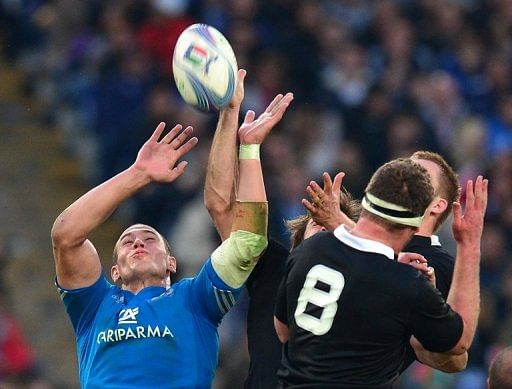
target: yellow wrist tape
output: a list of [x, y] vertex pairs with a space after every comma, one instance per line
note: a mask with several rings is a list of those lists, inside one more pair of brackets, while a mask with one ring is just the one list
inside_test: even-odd
[[241, 144], [239, 148], [239, 159], [253, 159], [260, 160], [260, 144]]

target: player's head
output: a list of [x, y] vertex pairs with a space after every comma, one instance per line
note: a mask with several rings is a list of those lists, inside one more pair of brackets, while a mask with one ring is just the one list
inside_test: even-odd
[[170, 246], [166, 239], [156, 230], [150, 226], [142, 224], [134, 224], [126, 229], [120, 236], [115, 246], [113, 253], [113, 258], [114, 264], [111, 271], [112, 278], [115, 283], [128, 284], [135, 281], [154, 280], [160, 280], [167, 282], [170, 275], [176, 272], [176, 260], [171, 254]]
[[496, 356], [492, 361], [489, 368], [489, 374], [488, 378], [487, 383], [489, 389], [508, 389], [512, 388], [512, 347], [507, 347], [499, 352]]
[[419, 164], [408, 158], [399, 158], [382, 165], [372, 176], [366, 188], [362, 203], [361, 218], [369, 219], [391, 231], [396, 230], [409, 229], [416, 230], [422, 222], [424, 214], [434, 197], [434, 191], [428, 171]]
[[[321, 231], [327, 230], [321, 225], [316, 223], [308, 213], [307, 215], [302, 215], [294, 219], [287, 221], [287, 227], [290, 232], [291, 238], [291, 249], [293, 249], [299, 245], [302, 241]], [[359, 215], [360, 207], [360, 203], [352, 198], [348, 191], [343, 187], [340, 196], [340, 208], [346, 216], [355, 221]]]
[[458, 201], [460, 196], [460, 187], [457, 175], [453, 169], [442, 156], [436, 153], [428, 151], [417, 151], [410, 157], [416, 162], [423, 166], [431, 176], [434, 189], [435, 198], [429, 210], [430, 215], [436, 217], [434, 231], [438, 229], [447, 218], [451, 212], [454, 202]]

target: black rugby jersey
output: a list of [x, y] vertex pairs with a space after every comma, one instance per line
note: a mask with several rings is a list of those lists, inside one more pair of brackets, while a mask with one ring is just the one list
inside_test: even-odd
[[282, 387], [324, 388], [335, 387], [383, 388], [391, 386], [398, 376], [411, 335], [415, 336], [428, 351], [445, 352], [454, 347], [460, 338], [463, 328], [462, 318], [447, 305], [439, 292], [414, 268], [395, 262], [393, 250], [381, 243], [356, 237], [341, 226], [333, 232], [322, 232], [306, 240], [291, 254], [277, 299], [276, 317], [289, 326], [290, 338], [283, 352], [282, 367], [278, 374]]

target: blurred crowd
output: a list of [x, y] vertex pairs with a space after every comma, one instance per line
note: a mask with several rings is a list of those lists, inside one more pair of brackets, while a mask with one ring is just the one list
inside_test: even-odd
[[[439, 374], [417, 364], [402, 378], [400, 388], [483, 388], [488, 362], [497, 351], [512, 342], [512, 251], [512, 192], [512, 0], [170, 0], [2, 0], [0, 4], [0, 37], [5, 43], [3, 56], [26, 74], [26, 92], [37, 101], [39, 118], [48, 128], [60, 130], [63, 148], [80, 161], [85, 179], [93, 186], [130, 165], [141, 145], [160, 121], [193, 125], [200, 142], [188, 160], [187, 173], [172, 186], [153, 186], [138, 195], [122, 212], [125, 219], [151, 224], [167, 233], [184, 275], [192, 274], [219, 241], [203, 206], [203, 183], [209, 148], [217, 116], [198, 112], [182, 103], [172, 80], [172, 51], [180, 31], [195, 22], [208, 23], [224, 33], [232, 45], [240, 67], [248, 69], [244, 107], [260, 113], [277, 93], [292, 91], [296, 98], [283, 121], [265, 143], [262, 157], [270, 206], [270, 234], [288, 245], [284, 221], [305, 212], [300, 203], [309, 180], [319, 178], [322, 172], [346, 171], [345, 186], [357, 197], [361, 195], [371, 172], [385, 161], [423, 149], [440, 153], [457, 169], [461, 183], [482, 173], [490, 179], [490, 199], [482, 247], [482, 310], [478, 334], [472, 347], [467, 371], [454, 375]], [[217, 387], [239, 387], [245, 373], [243, 301], [222, 326], [223, 354], [217, 380]], [[441, 240], [448, 248], [453, 247], [448, 226], [441, 231]]]

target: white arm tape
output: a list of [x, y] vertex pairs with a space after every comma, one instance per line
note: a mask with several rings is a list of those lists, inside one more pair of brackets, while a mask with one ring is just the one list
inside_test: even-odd
[[249, 276], [259, 257], [267, 246], [267, 237], [250, 232], [239, 230], [231, 233], [229, 238], [222, 243], [211, 255], [213, 268], [219, 277], [229, 286], [233, 288], [238, 288], [242, 286]]

